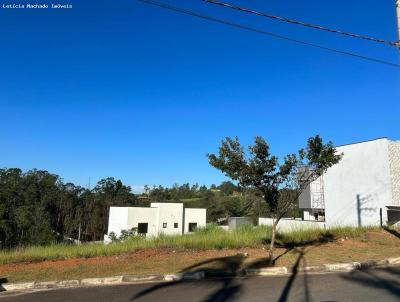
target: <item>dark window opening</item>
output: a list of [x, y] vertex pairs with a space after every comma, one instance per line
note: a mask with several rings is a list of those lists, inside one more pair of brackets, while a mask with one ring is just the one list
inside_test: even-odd
[[178, 228], [178, 223], [174, 223], [174, 228]]
[[167, 223], [163, 223], [163, 228], [167, 228]]
[[148, 223], [138, 223], [138, 234], [147, 234], [148, 230]]
[[189, 232], [194, 232], [195, 231], [197, 227], [197, 223], [189, 223]]

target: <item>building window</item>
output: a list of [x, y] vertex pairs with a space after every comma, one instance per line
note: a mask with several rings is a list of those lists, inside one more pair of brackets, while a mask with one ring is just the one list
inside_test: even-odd
[[197, 227], [197, 223], [189, 223], [189, 232], [194, 232], [195, 231]]
[[163, 223], [163, 228], [167, 228], [167, 223]]
[[174, 223], [174, 228], [178, 228], [178, 223]]
[[147, 234], [148, 230], [148, 223], [138, 223], [138, 234]]

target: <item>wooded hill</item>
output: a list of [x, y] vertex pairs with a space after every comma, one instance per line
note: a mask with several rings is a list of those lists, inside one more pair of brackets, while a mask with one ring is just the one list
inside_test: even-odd
[[231, 182], [224, 182], [219, 185], [204, 186], [184, 184], [170, 187], [155, 186], [151, 187], [146, 186], [143, 194], [134, 194], [131, 188], [112, 177], [102, 179], [91, 189], [82, 187], [69, 182], [64, 183], [60, 176], [41, 170], [32, 170], [25, 172], [18, 168], [0, 169], [0, 248], [7, 248], [36, 244], [45, 244], [78, 239], [80, 233], [81, 240], [86, 241], [103, 240], [103, 235], [107, 232], [108, 212], [110, 206], [149, 206], [150, 202], [183, 202], [186, 207], [200, 207], [207, 208], [207, 221], [221, 223], [229, 216], [249, 216], [255, 218], [267, 215], [268, 210], [264, 201], [258, 196], [252, 192], [245, 192]]

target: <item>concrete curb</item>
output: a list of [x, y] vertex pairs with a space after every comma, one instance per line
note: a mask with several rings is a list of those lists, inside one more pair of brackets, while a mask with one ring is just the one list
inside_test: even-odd
[[400, 257], [396, 257], [398, 258], [391, 258], [387, 259], [388, 264], [400, 264]]
[[163, 275], [144, 276], [137, 276], [129, 275], [127, 276], [123, 276], [122, 281], [124, 283], [139, 283], [152, 282], [165, 280], [165, 276]]
[[173, 281], [192, 280], [197, 280], [204, 279], [205, 277], [205, 272], [203, 271], [199, 271], [197, 272], [192, 272], [173, 274], [169, 274], [164, 276], [164, 281]]
[[[6, 292], [38, 289], [49, 289], [62, 288], [83, 287], [107, 285], [138, 284], [153, 282], [169, 282], [191, 280], [199, 280], [209, 278], [215, 278], [215, 276], [207, 276], [206, 271], [198, 271], [196, 272], [191, 272], [172, 274], [161, 275], [143, 276], [128, 275], [99, 278], [87, 278], [80, 280], [70, 280], [56, 281], [34, 282], [12, 283], [1, 284], [1, 286]], [[299, 268], [299, 272], [325, 273], [334, 272], [346, 272], [388, 265], [396, 265], [400, 264], [400, 257], [395, 258], [389, 258], [384, 260], [360, 262], [341, 263], [327, 264], [315, 266], [311, 266]], [[290, 275], [293, 270], [289, 267], [270, 267], [272, 268], [250, 269], [246, 269], [235, 276], [281, 276]], [[226, 277], [234, 277], [231, 275], [227, 274]], [[221, 277], [225, 277], [224, 273]]]
[[35, 285], [35, 282], [26, 282], [22, 283], [18, 283], [4, 284], [1, 286], [7, 291], [21, 290], [26, 289], [33, 289]]
[[251, 269], [245, 269], [244, 271], [244, 275], [252, 276], [256, 275], [263, 276], [285, 275], [289, 272], [288, 271], [287, 267], [271, 267], [271, 268]]
[[344, 263], [326, 264], [324, 265], [325, 269], [325, 271], [332, 272], [347, 272], [359, 269], [361, 269], [361, 263], [357, 262], [353, 262], [349, 263]]

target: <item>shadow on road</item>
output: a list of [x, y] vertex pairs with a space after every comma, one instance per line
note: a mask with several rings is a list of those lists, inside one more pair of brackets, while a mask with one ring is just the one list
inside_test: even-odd
[[[220, 284], [219, 288], [203, 300], [205, 302], [209, 302], [216, 301], [214, 302], [232, 301], [241, 290], [241, 286], [234, 277], [240, 275], [240, 269], [246, 256], [238, 254], [234, 256], [215, 258], [207, 260], [185, 268], [179, 273], [185, 273], [205, 272], [206, 277], [222, 277], [224, 278], [209, 279], [205, 279], [205, 282], [216, 283]], [[165, 288], [169, 288], [181, 283], [190, 281], [181, 280], [183, 281], [175, 281], [164, 283], [160, 283], [153, 286], [140, 292], [131, 298], [131, 301], [138, 299], [151, 293]]]
[[377, 289], [384, 290], [395, 297], [400, 297], [400, 267], [381, 267], [383, 268], [366, 269], [354, 271], [349, 274], [343, 275], [342, 278], [348, 281], [358, 283], [364, 286], [373, 287]]
[[0, 292], [2, 292], [6, 290], [2, 285], [8, 282], [8, 279], [6, 278], [0, 278]]
[[[278, 300], [278, 302], [282, 302], [287, 301], [290, 291], [291, 288], [296, 278], [299, 271], [299, 267], [303, 258], [304, 258], [304, 249], [302, 249], [298, 251], [298, 256], [296, 261], [293, 267], [292, 268], [292, 272], [282, 291], [280, 296]], [[306, 291], [308, 294], [308, 287]], [[304, 300], [308, 302], [308, 299]]]
[[[279, 258], [290, 252], [295, 252], [297, 256], [294, 266], [292, 268], [292, 272], [280, 295], [279, 302], [287, 301], [293, 284], [299, 272], [301, 266], [306, 266], [305, 256], [307, 252], [320, 245], [333, 240], [333, 235], [327, 234], [319, 238], [305, 243], [299, 244], [293, 241], [285, 244], [286, 251], [278, 256], [272, 261], [268, 258], [261, 259], [248, 263], [244, 263], [246, 256], [239, 254], [234, 256], [215, 258], [200, 262], [185, 268], [179, 273], [198, 272], [205, 272], [206, 279], [202, 282], [213, 284], [219, 284], [218, 288], [201, 302], [220, 302], [233, 301], [239, 295], [242, 290], [242, 283], [233, 277], [241, 276], [244, 280], [252, 277], [242, 275], [243, 269], [254, 268], [259, 268], [273, 266]], [[146, 289], [138, 293], [131, 298], [131, 302], [152, 293], [166, 288], [170, 288], [188, 281], [183, 280], [157, 284]], [[305, 288], [304, 301], [310, 301], [310, 296], [307, 278], [307, 273], [303, 274]], [[211, 277], [223, 277], [213, 279]]]

